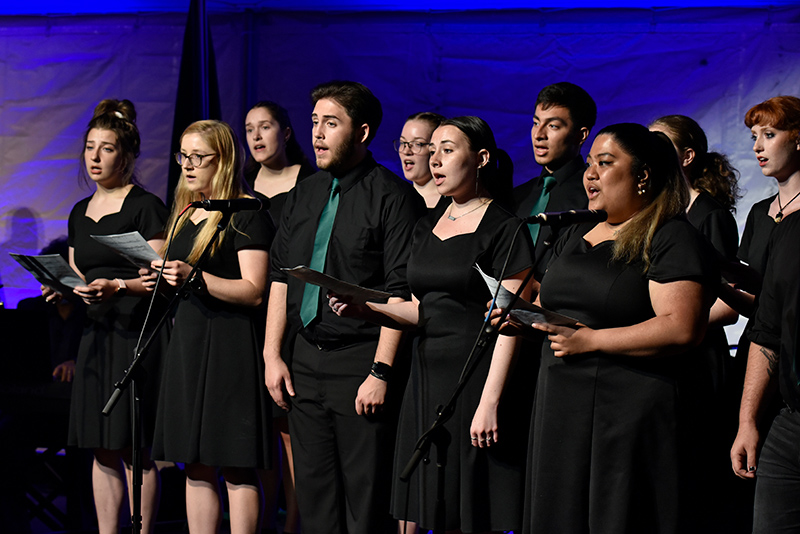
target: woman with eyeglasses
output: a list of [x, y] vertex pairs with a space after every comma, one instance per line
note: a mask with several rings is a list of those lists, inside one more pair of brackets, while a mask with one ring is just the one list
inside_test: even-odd
[[[258, 323], [264, 319], [258, 310], [265, 298], [269, 249], [275, 229], [267, 211], [242, 211], [235, 213], [211, 248], [211, 253], [190, 281], [191, 293], [177, 307], [172, 337], [164, 364], [164, 378], [157, 415], [153, 457], [185, 464], [187, 517], [190, 533], [217, 533], [222, 517], [218, 471], [225, 479], [230, 506], [230, 532], [251, 534], [260, 528], [261, 497], [257, 469], [268, 467], [271, 413], [269, 395], [263, 383], [264, 372]], [[181, 136], [181, 148], [176, 158], [182, 169], [168, 226], [168, 236], [172, 243], [166, 260], [154, 262], [152, 268], [163, 269], [163, 279], [174, 288], [182, 285], [212, 238], [223, 213], [187, 208], [190, 203], [201, 199], [234, 199], [247, 197], [240, 167], [240, 150], [231, 127], [220, 121], [205, 120], [192, 123]], [[155, 277], [149, 274], [145, 282], [152, 289]]]
[[[77, 203], [70, 213], [68, 226], [69, 264], [86, 282], [85, 286], [75, 288], [74, 293], [87, 304], [87, 319], [79, 349], [71, 398], [68, 445], [93, 449], [92, 484], [100, 534], [118, 533], [120, 526], [120, 516], [128, 484], [131, 479], [131, 455], [132, 443], [129, 395], [124, 394], [108, 418], [100, 413], [114, 391], [114, 383], [122, 378], [131, 361], [148, 305], [147, 293], [133, 264], [90, 237], [137, 231], [158, 251], [163, 243], [163, 230], [168, 211], [162, 201], [134, 183], [134, 163], [139, 154], [140, 140], [134, 105], [130, 101], [106, 99], [98, 104], [84, 134], [82, 156], [85, 175], [96, 186], [93, 194]], [[166, 346], [167, 334], [165, 330], [153, 346], [145, 363], [148, 379], [141, 393], [143, 428], [142, 444], [150, 446], [159, 382], [160, 346]], [[159, 489], [158, 472], [146, 449], [143, 453], [142, 532], [152, 532], [157, 510]], [[56, 303], [63, 296], [43, 286], [42, 291], [48, 302]]]
[[429, 145], [433, 132], [445, 118], [438, 114], [430, 112], [421, 112], [410, 115], [404, 125], [399, 139], [394, 141], [394, 148], [399, 154], [403, 172], [405, 178], [413, 183], [415, 190], [423, 197], [429, 210], [435, 208], [442, 198], [433, 179], [429, 166], [430, 154]]

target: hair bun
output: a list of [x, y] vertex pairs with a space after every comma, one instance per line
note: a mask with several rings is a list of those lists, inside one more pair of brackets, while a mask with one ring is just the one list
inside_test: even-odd
[[132, 102], [126, 99], [121, 100], [113, 99], [103, 99], [96, 107], [93, 115], [93, 119], [105, 115], [110, 115], [116, 118], [124, 120], [134, 124], [136, 120], [136, 113], [135, 108]]

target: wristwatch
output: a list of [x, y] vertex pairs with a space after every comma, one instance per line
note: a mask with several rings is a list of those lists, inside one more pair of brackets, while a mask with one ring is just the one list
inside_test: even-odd
[[115, 298], [116, 297], [122, 297], [126, 295], [128, 289], [124, 280], [120, 278], [115, 279], [118, 284], [118, 286], [114, 293]]

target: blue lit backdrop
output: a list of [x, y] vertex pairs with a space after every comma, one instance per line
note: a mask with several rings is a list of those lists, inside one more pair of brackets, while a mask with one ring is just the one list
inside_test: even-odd
[[[621, 121], [645, 122], [667, 113], [691, 114], [706, 129], [713, 148], [728, 154], [741, 172], [747, 193], [737, 215], [742, 224], [750, 205], [770, 193], [774, 184], [759, 173], [741, 117], [750, 106], [778, 93], [800, 95], [800, 6], [711, 7], [628, 8], [521, 9], [522, 3], [504, 2], [508, 9], [482, 10], [477, 2], [468, 9], [431, 12], [429, 2], [313, 2], [305, 0], [287, 10], [283, 2], [209, 2], [224, 118], [240, 130], [247, 107], [256, 99], [269, 98], [282, 102], [290, 111], [300, 140], [310, 150], [308, 91], [317, 83], [335, 78], [356, 79], [370, 86], [383, 103], [385, 118], [372, 147], [377, 159], [398, 172], [397, 157], [390, 147], [408, 114], [423, 110], [483, 116], [492, 126], [500, 144], [514, 159], [518, 183], [539, 173], [530, 154], [529, 131], [533, 100], [541, 86], [566, 79], [586, 87], [599, 106], [598, 126]], [[77, 185], [79, 141], [94, 105], [104, 97], [130, 98], [137, 106], [144, 147], [137, 167], [142, 183], [165, 198], [170, 135], [187, 1], [181, 2], [117, 2], [109, 5], [122, 13], [95, 14], [98, 3], [38, 3], [37, 13], [58, 13], [66, 4], [73, 15], [33, 15], [28, 4], [3, 5], [0, 14], [26, 14], [30, 16], [0, 16], [0, 239], [3, 251], [34, 252], [66, 231], [66, 218], [74, 203], [91, 192]], [[0, 253], [0, 299], [11, 307], [22, 297], [38, 293], [36, 283]], [[456, 2], [435, 7], [456, 8]]]

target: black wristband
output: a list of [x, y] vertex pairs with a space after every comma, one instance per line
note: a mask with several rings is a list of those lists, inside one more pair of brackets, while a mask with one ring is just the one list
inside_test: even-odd
[[392, 367], [385, 363], [377, 361], [373, 362], [370, 374], [376, 378], [387, 382], [390, 380], [392, 372]]
[[202, 275], [202, 270], [198, 269], [195, 274], [189, 282], [188, 284], [191, 289], [196, 292], [201, 292], [206, 289], [205, 282]]

